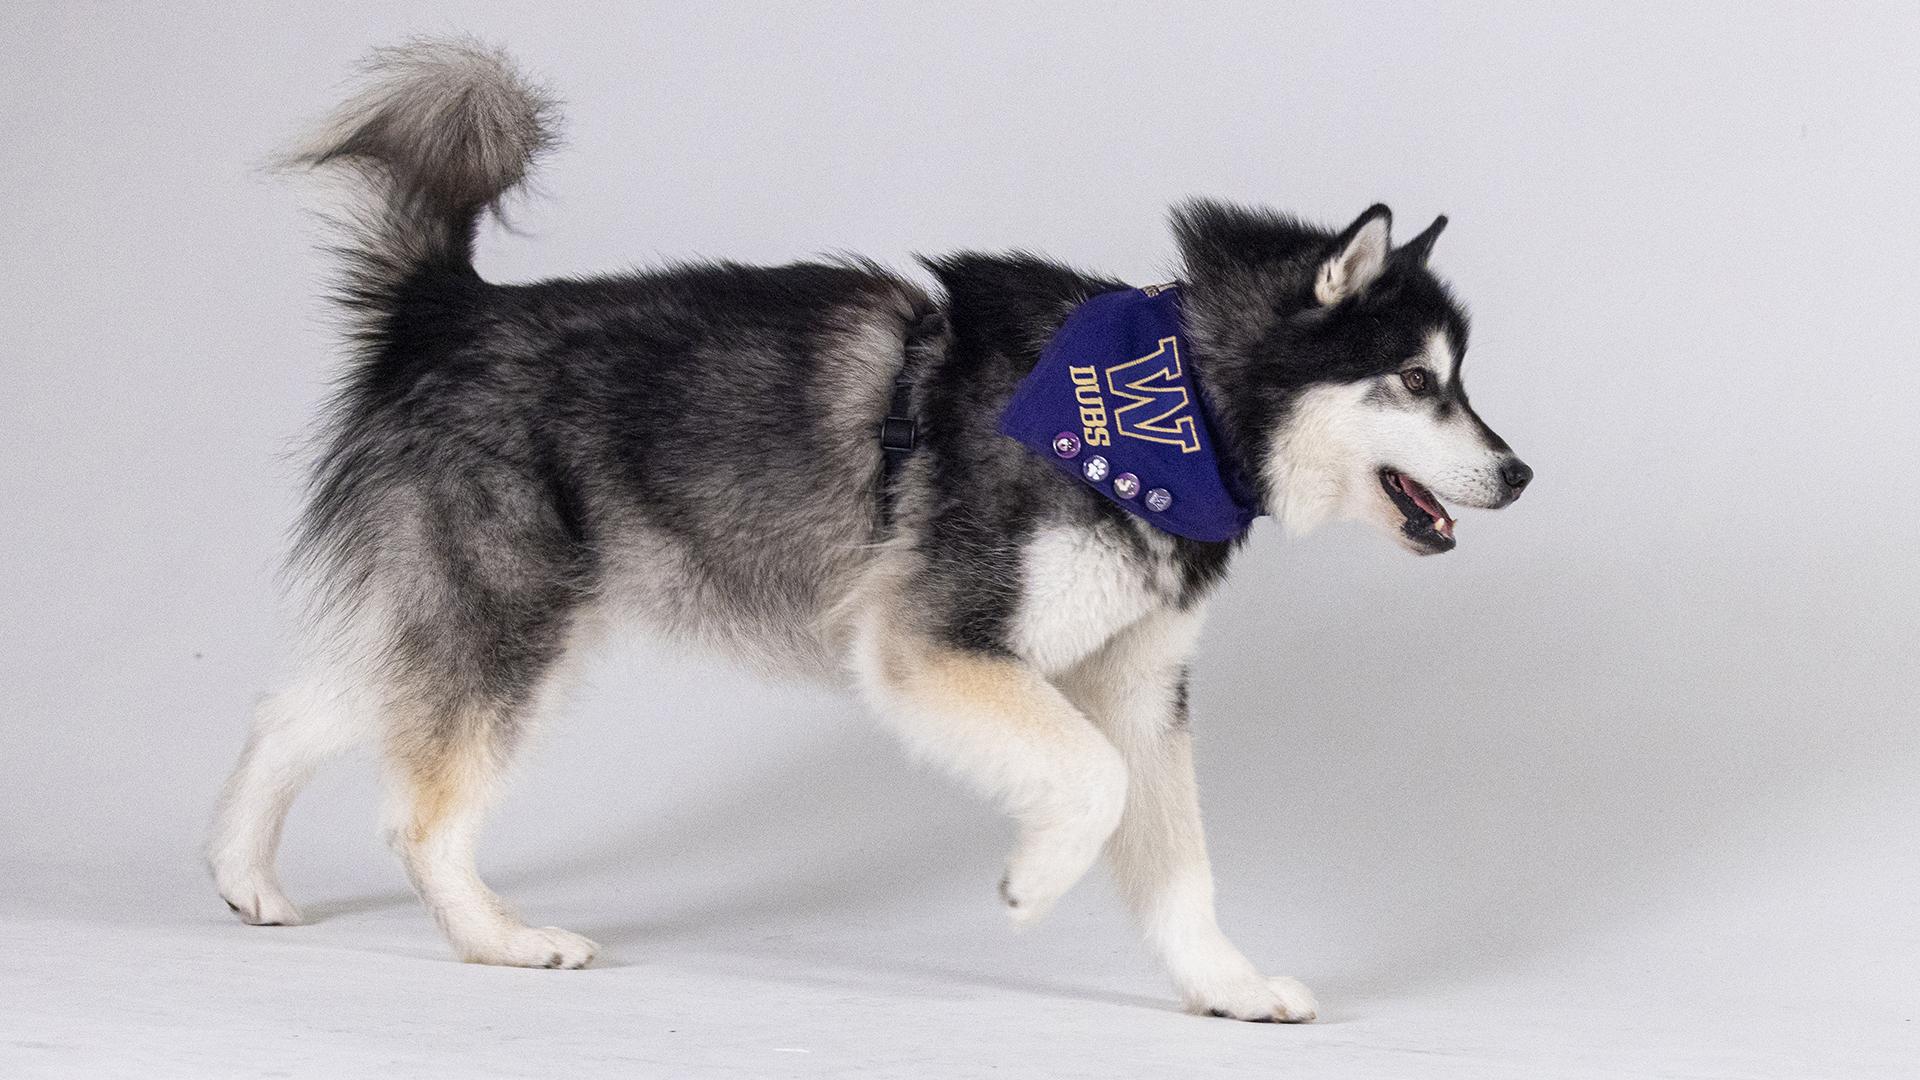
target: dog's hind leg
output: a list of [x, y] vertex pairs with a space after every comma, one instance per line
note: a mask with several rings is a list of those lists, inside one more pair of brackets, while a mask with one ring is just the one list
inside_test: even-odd
[[537, 928], [524, 924], [478, 876], [475, 847], [484, 816], [527, 719], [528, 708], [492, 703], [471, 702], [431, 708], [397, 725], [387, 740], [392, 795], [389, 834], [415, 888], [463, 961], [524, 967], [579, 968], [590, 962], [598, 946], [583, 936], [553, 927]]
[[291, 925], [300, 922], [299, 912], [281, 890], [274, 865], [285, 816], [296, 795], [323, 761], [366, 739], [372, 731], [368, 716], [354, 707], [350, 692], [336, 681], [315, 673], [287, 690], [262, 699], [256, 709], [252, 733], [224, 789], [206, 851], [207, 862], [222, 898], [243, 921], [256, 925]]
[[1042, 916], [1090, 868], [1118, 822], [1126, 800], [1127, 770], [1114, 746], [1040, 673], [1013, 657], [942, 646], [876, 620], [862, 629], [856, 651], [860, 680], [869, 700], [917, 755], [940, 764], [1003, 806], [1019, 824], [1019, 836], [999, 890], [1013, 920], [1023, 923]]

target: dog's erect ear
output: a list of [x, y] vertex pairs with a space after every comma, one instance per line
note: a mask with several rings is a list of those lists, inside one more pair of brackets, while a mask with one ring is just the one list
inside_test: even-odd
[[1384, 268], [1391, 248], [1390, 239], [1391, 211], [1383, 204], [1375, 204], [1359, 216], [1336, 240], [1336, 253], [1321, 266], [1315, 278], [1314, 293], [1316, 299], [1322, 306], [1331, 306], [1360, 293], [1378, 277]]
[[1425, 266], [1430, 256], [1432, 245], [1449, 221], [1445, 215], [1439, 215], [1430, 226], [1399, 249], [1395, 255], [1412, 260], [1416, 265]]

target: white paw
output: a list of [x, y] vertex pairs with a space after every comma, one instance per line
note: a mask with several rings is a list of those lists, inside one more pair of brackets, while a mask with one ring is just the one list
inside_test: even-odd
[[469, 943], [460, 950], [463, 959], [473, 963], [534, 968], [573, 969], [584, 967], [593, 959], [598, 947], [594, 942], [580, 935], [555, 927], [538, 928], [512, 925], [487, 941]]
[[1024, 838], [1011, 858], [999, 886], [1000, 897], [1007, 907], [1010, 919], [1017, 925], [1025, 925], [1041, 918], [1085, 875], [1098, 855], [1105, 840], [1105, 834], [1096, 837], [1088, 833], [1076, 835], [1061, 829], [1064, 833]]
[[1191, 1010], [1206, 1015], [1256, 1022], [1300, 1023], [1315, 1020], [1318, 1008], [1314, 995], [1299, 981], [1286, 977], [1256, 978], [1231, 987], [1223, 987], [1198, 994], [1188, 1003]]
[[1109, 750], [1108, 757], [1097, 759], [1111, 766], [1094, 774], [1084, 787], [1074, 805], [1040, 822], [1029, 821], [1023, 829], [998, 888], [1014, 924], [1026, 924], [1041, 918], [1089, 871], [1117, 826], [1125, 804], [1127, 775], [1117, 753]]
[[217, 881], [218, 891], [229, 907], [244, 923], [261, 926], [288, 926], [301, 924], [302, 918], [298, 910], [269, 878], [256, 875], [247, 875], [230, 880], [223, 877]]

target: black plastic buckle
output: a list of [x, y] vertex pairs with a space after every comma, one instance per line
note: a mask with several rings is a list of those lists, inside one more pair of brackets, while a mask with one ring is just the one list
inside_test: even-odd
[[912, 381], [902, 376], [894, 384], [888, 412], [880, 427], [880, 440], [883, 451], [896, 454], [904, 454], [912, 451], [917, 444], [917, 424], [910, 414]]
[[887, 416], [882, 423], [880, 433], [881, 446], [884, 451], [895, 453], [905, 453], [913, 450], [917, 442], [917, 424], [910, 418], [894, 416]]

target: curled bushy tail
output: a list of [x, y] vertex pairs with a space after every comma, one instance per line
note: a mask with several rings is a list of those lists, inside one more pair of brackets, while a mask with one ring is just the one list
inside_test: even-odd
[[364, 64], [365, 83], [310, 140], [287, 157], [286, 165], [345, 169], [365, 201], [346, 220], [344, 301], [370, 315], [391, 310], [398, 290], [423, 270], [471, 271], [472, 240], [478, 219], [525, 179], [536, 159], [554, 145], [555, 103], [545, 91], [521, 75], [503, 52], [468, 38], [423, 40], [376, 50]]

